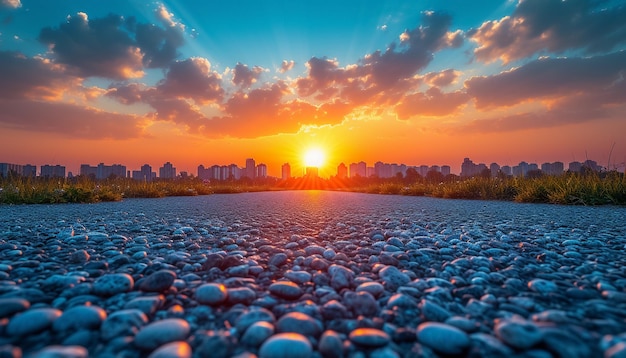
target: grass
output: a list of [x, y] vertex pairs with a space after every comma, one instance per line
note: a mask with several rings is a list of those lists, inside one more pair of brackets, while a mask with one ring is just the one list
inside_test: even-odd
[[610, 172], [608, 173], [588, 173], [584, 174], [570, 173], [559, 176], [544, 176], [533, 178], [490, 178], [478, 177], [463, 179], [454, 176], [440, 182], [429, 181], [422, 178], [409, 182], [396, 178], [384, 180], [372, 178], [368, 179], [363, 178], [340, 180], [334, 178], [328, 180], [317, 178], [312, 182], [300, 179], [284, 182], [268, 180], [261, 182], [253, 182], [246, 179], [208, 184], [196, 179], [159, 180], [150, 182], [142, 182], [124, 178], [111, 179], [98, 181], [83, 177], [68, 179], [20, 178], [0, 179], [0, 204], [45, 204], [68, 203], [89, 203], [121, 200], [125, 198], [157, 198], [169, 196], [188, 196], [259, 191], [306, 189], [339, 190], [377, 194], [423, 196], [456, 199], [500, 200], [530, 203], [548, 203], [570, 205], [626, 205], [626, 179], [623, 173]]

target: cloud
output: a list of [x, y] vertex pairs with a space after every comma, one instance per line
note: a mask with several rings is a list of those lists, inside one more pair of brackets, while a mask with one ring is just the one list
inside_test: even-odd
[[291, 60], [292, 61], [283, 60], [281, 64], [281, 66], [278, 70], [278, 72], [283, 73], [292, 70], [295, 64], [295, 61]]
[[236, 85], [244, 88], [248, 88], [258, 80], [261, 74], [265, 70], [261, 67], [255, 66], [251, 69], [246, 65], [238, 62], [233, 71], [234, 75], [233, 76], [232, 82]]
[[443, 116], [452, 114], [459, 110], [460, 107], [466, 103], [470, 98], [467, 94], [462, 91], [457, 91], [449, 93], [444, 93], [434, 86], [424, 93], [416, 93], [406, 96], [396, 108], [399, 119], [405, 120], [417, 115], [424, 116]]
[[157, 89], [160, 95], [166, 96], [190, 98], [199, 103], [203, 104], [216, 101], [221, 101], [224, 94], [224, 90], [221, 86], [222, 83], [220, 75], [211, 70], [211, 65], [209, 61], [203, 58], [197, 57], [196, 57], [172, 63], [166, 75], [165, 79], [158, 84]]
[[542, 52], [562, 53], [571, 49], [580, 49], [589, 54], [609, 51], [626, 42], [626, 6], [620, 2], [611, 6], [610, 2], [589, 0], [525, 0], [519, 2], [513, 14], [504, 18], [485, 22], [477, 29], [470, 31], [467, 35], [479, 45], [474, 51], [475, 56], [479, 61], [490, 62], [499, 59], [506, 63]]
[[597, 91], [610, 85], [624, 76], [626, 69], [626, 50], [606, 55], [587, 58], [546, 58], [533, 61], [525, 65], [506, 72], [491, 76], [474, 77], [465, 82], [468, 93], [475, 99], [477, 108], [486, 108], [516, 105], [523, 102], [540, 99], [553, 100], [580, 93]]
[[161, 7], [157, 14], [164, 28], [153, 24], [138, 24], [134, 18], [126, 19], [120, 15], [110, 14], [103, 18], [90, 19], [86, 13], [80, 12], [73, 16], [68, 16], [67, 21], [57, 28], [47, 27], [40, 30], [39, 41], [47, 45], [53, 55], [55, 62], [66, 65], [79, 76], [88, 77], [92, 76], [122, 80], [142, 77], [144, 68], [162, 68], [166, 67], [179, 56], [177, 49], [184, 44], [183, 34], [184, 26], [174, 22]]
[[452, 32], [448, 31], [452, 21], [451, 16], [442, 13], [430, 12], [424, 12], [422, 16], [423, 25], [404, 33], [400, 36], [401, 42], [399, 46], [393, 43], [383, 52], [377, 51], [365, 57], [362, 61], [362, 65], [365, 71], [373, 76], [373, 80], [380, 89], [389, 88], [401, 80], [409, 78], [425, 67], [432, 61], [434, 53], [442, 49], [459, 47], [463, 41], [463, 37], [460, 31]]
[[431, 86], [442, 87], [448, 86], [454, 83], [460, 74], [461, 73], [452, 69], [448, 69], [443, 71], [438, 72], [434, 72], [424, 75], [424, 81]]
[[142, 54], [134, 42], [122, 28], [124, 21], [123, 17], [111, 14], [104, 18], [89, 20], [87, 14], [79, 13], [74, 16], [68, 16], [67, 22], [62, 24], [56, 29], [48, 27], [41, 30], [39, 38], [41, 42], [49, 46], [57, 62], [69, 66], [76, 71], [78, 75], [86, 77], [94, 76], [117, 79], [140, 78], [143, 74]]
[[0, 99], [0, 125], [5, 127], [34, 132], [53, 133], [69, 138], [94, 139], [122, 139], [135, 138], [143, 135], [143, 129], [144, 119], [138, 116], [112, 113], [72, 104], [62, 103], [55, 103], [27, 100], [8, 100]]
[[72, 87], [80, 85], [80, 80], [65, 73], [63, 69], [47, 60], [40, 58], [28, 58], [21, 54], [13, 52], [6, 52], [0, 51], [0, 99], [53, 99], [61, 97], [65, 91]]
[[3, 0], [1, 1], [0, 2], [0, 7], [17, 8], [23, 7], [20, 0]]
[[164, 27], [159, 27], [153, 24], [134, 24], [134, 18], [131, 27], [133, 27], [135, 32], [136, 44], [140, 48], [143, 55], [143, 64], [148, 68], [165, 68], [176, 59], [180, 55], [177, 50], [180, 46], [184, 45], [184, 25], [178, 23], [173, 20], [173, 15], [167, 11], [167, 10], [162, 4], [156, 11], [157, 17]]

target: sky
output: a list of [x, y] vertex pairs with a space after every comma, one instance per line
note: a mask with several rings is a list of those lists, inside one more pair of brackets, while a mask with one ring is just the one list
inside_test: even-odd
[[268, 174], [280, 177], [280, 165], [289, 162], [295, 175], [303, 171], [305, 151], [315, 147], [324, 152], [326, 159], [319, 172], [324, 176], [334, 175], [338, 164], [365, 161], [371, 166], [377, 161], [415, 165], [450, 165], [456, 174], [465, 156], [477, 163], [514, 165], [522, 161], [534, 163], [594, 160], [606, 167], [624, 169], [626, 158], [626, 7], [625, 1], [581, 0], [468, 0], [225, 1], [63, 0], [0, 0], [0, 163], [64, 165], [77, 175], [80, 164], [119, 163], [134, 171], [146, 162], [156, 169], [168, 160], [180, 171], [196, 174], [198, 165], [244, 165], [247, 157], [268, 165]]

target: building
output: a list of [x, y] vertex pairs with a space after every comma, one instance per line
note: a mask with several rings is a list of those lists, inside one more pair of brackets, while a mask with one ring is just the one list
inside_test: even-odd
[[[37, 176], [37, 167], [34, 165], [27, 164], [22, 166], [22, 175], [26, 177], [33, 177]], [[65, 167], [63, 170], [63, 178], [65, 175]]]
[[170, 162], [166, 162], [163, 166], [159, 168], [159, 178], [164, 179], [172, 179], [176, 178], [176, 169]]
[[289, 163], [284, 163], [281, 168], [281, 176], [283, 180], [287, 180], [287, 179], [291, 178], [291, 168]]
[[507, 176], [511, 176], [512, 174], [512, 167], [505, 165], [500, 168], [501, 173]]
[[451, 173], [451, 167], [447, 165], [443, 165], [442, 167], [441, 165], [441, 174], [445, 177], [450, 175]]
[[23, 170], [22, 165], [7, 163], [0, 163], [0, 177], [4, 178], [8, 178], [10, 176], [21, 176], [23, 172]]
[[41, 166], [40, 176], [42, 177], [53, 178], [64, 178], [66, 175], [66, 170], [65, 166], [57, 165], [54, 166], [50, 165], [45, 165]]
[[146, 182], [150, 182], [156, 178], [156, 173], [152, 171], [151, 165], [145, 164], [137, 171], [133, 171], [132, 173], [132, 177], [134, 180], [138, 180]]
[[342, 179], [344, 179], [348, 177], [348, 168], [343, 162], [339, 164], [337, 168], [337, 178]]
[[251, 179], [255, 179], [256, 175], [256, 163], [254, 159], [252, 158], [248, 158], [247, 160], [246, 158], [245, 175], [243, 175]]
[[564, 170], [564, 165], [562, 162], [558, 162], [550, 163], [546, 162], [546, 163], [541, 164], [541, 170], [544, 174], [548, 175], [557, 176], [563, 174]]
[[87, 164], [81, 164], [80, 169], [80, 175], [85, 176], [89, 176], [93, 178], [98, 180], [111, 178], [118, 177], [122, 178], [126, 177], [127, 171], [125, 166], [120, 164], [106, 165], [103, 163], [101, 163], [97, 166], [91, 166]]
[[262, 164], [257, 165], [256, 168], [256, 177], [259, 178], [267, 178], [267, 167], [266, 165], [261, 163]]
[[355, 177], [359, 176], [364, 178], [367, 177], [367, 166], [365, 162], [362, 161], [358, 163], [351, 163], [349, 167], [349, 176], [351, 177]]
[[476, 165], [473, 161], [468, 158], [464, 158], [464, 160], [462, 164], [461, 165], [461, 171], [460, 176], [463, 177], [470, 177], [475, 176], [479, 173], [478, 169], [478, 165]]
[[500, 171], [500, 165], [494, 162], [490, 164], [489, 168], [491, 175], [491, 177], [497, 177]]

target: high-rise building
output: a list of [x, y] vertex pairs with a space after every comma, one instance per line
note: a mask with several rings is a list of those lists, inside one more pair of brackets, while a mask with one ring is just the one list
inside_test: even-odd
[[500, 170], [500, 165], [494, 162], [495, 163], [491, 163], [489, 167], [491, 173], [491, 177], [497, 177]]
[[257, 165], [256, 170], [256, 177], [259, 178], [266, 178], [267, 176], [267, 167], [266, 165], [261, 163], [262, 164]]
[[163, 166], [159, 168], [159, 178], [166, 179], [172, 179], [176, 178], [176, 169], [170, 162], [166, 162]]
[[344, 163], [343, 162], [339, 164], [337, 168], [337, 178], [342, 179], [344, 179], [348, 177], [348, 169]]
[[[25, 177], [35, 177], [37, 174], [37, 168], [35, 165], [27, 164], [22, 166], [22, 175]], [[65, 175], [65, 170], [63, 170], [63, 178]]]
[[451, 173], [451, 167], [447, 165], [443, 165], [442, 167], [441, 165], [441, 174], [445, 177], [450, 175]]
[[65, 166], [57, 165], [54, 166], [50, 165], [42, 165], [41, 168], [40, 176], [42, 177], [46, 177], [50, 178], [57, 177], [61, 178], [65, 177], [65, 174], [66, 170]]
[[291, 168], [289, 163], [284, 163], [281, 168], [282, 178], [284, 180], [291, 178]]
[[252, 158], [248, 158], [247, 160], [246, 158], [245, 176], [251, 179], [255, 179], [256, 177], [256, 163], [254, 159]]
[[22, 165], [7, 163], [0, 163], [0, 177], [7, 178], [10, 176], [21, 176], [23, 172], [23, 170]]
[[359, 176], [364, 178], [368, 176], [367, 173], [367, 166], [365, 162], [361, 161], [362, 162], [355, 163], [351, 163], [349, 167], [349, 173], [350, 177], [355, 177]]

